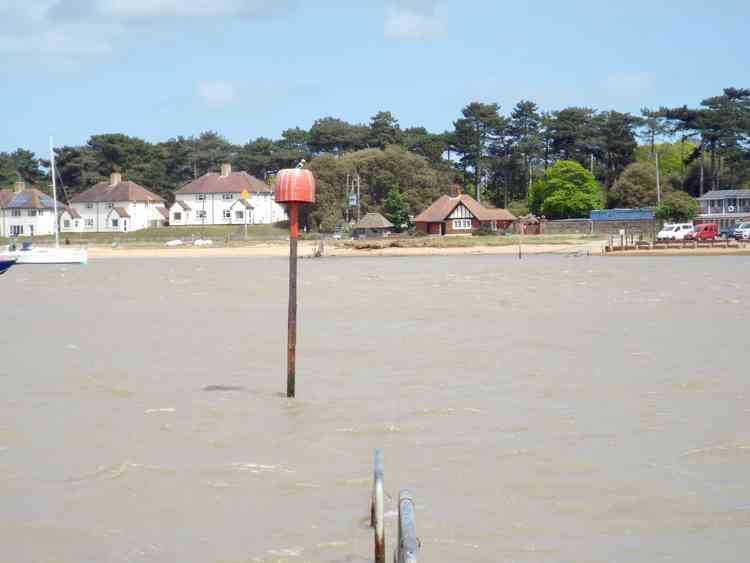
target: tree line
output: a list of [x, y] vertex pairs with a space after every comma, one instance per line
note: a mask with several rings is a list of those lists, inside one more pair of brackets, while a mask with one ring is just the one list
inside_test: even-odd
[[[346, 176], [360, 175], [362, 211], [381, 210], [390, 190], [396, 190], [412, 214], [416, 214], [457, 180], [473, 195], [478, 191], [484, 203], [508, 208], [517, 213], [538, 207], [533, 188], [558, 161], [575, 162], [587, 170], [599, 186], [602, 204], [612, 206], [652, 206], [656, 200], [656, 157], [659, 161], [660, 180], [664, 190], [680, 191], [697, 197], [710, 189], [750, 187], [750, 89], [726, 88], [721, 94], [704, 99], [697, 107], [644, 108], [640, 114], [573, 106], [545, 113], [533, 101], [521, 100], [505, 115], [496, 103], [473, 102], [462, 108], [449, 131], [431, 132], [423, 127], [403, 127], [390, 111], [379, 111], [365, 124], [350, 123], [336, 117], [321, 117], [308, 129], [297, 127], [285, 130], [278, 139], [261, 137], [234, 145], [214, 130], [193, 137], [177, 137], [155, 143], [118, 133], [93, 135], [85, 145], [56, 147], [56, 163], [66, 198], [117, 172], [170, 200], [174, 190], [207, 172], [217, 170], [224, 161], [261, 179], [272, 177], [276, 171], [305, 159], [319, 178], [318, 204], [307, 211], [311, 227], [328, 229], [347, 218]], [[21, 147], [12, 153], [0, 153], [0, 186], [7, 186], [19, 178], [41, 186], [48, 185], [46, 160]], [[555, 216], [581, 212], [557, 202], [548, 206]]]

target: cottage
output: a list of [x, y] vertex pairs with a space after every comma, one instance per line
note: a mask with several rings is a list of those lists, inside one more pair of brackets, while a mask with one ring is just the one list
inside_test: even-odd
[[736, 190], [712, 190], [697, 199], [700, 207], [700, 213], [695, 219], [695, 224], [708, 223], [716, 223], [722, 229], [750, 220], [750, 189], [738, 189]]
[[391, 222], [382, 215], [378, 213], [368, 213], [352, 227], [354, 237], [381, 237], [386, 236], [391, 233], [394, 226]]
[[516, 217], [505, 209], [486, 208], [469, 195], [461, 193], [461, 187], [454, 183], [451, 195], [443, 195], [415, 218], [416, 228], [418, 232], [437, 235], [470, 234], [482, 228], [494, 231], [500, 231], [509, 228], [516, 221]]
[[[77, 213], [83, 223], [83, 232], [126, 232], [160, 226], [164, 221], [164, 199], [132, 181], [123, 181], [121, 173], [112, 173], [108, 182], [102, 182], [71, 198], [69, 208]], [[75, 219], [71, 216], [73, 222], [66, 227], [63, 219], [62, 232], [76, 232]]]
[[273, 190], [263, 182], [245, 172], [233, 172], [229, 164], [223, 164], [220, 173], [208, 173], [184, 186], [175, 192], [176, 202], [170, 209], [170, 225], [218, 225], [269, 224], [286, 220], [287, 216], [283, 208], [275, 202]]
[[24, 181], [17, 181], [13, 189], [0, 190], [0, 236], [5, 237], [32, 236], [41, 236], [54, 234], [55, 225], [54, 202], [52, 198], [35, 188], [27, 188]]

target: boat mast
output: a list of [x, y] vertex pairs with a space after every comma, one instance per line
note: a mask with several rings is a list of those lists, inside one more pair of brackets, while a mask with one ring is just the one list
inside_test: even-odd
[[55, 247], [59, 248], [58, 217], [56, 187], [55, 157], [53, 147], [53, 140], [50, 135], [50, 156], [51, 154], [50, 163], [50, 170], [52, 177], [53, 202], [54, 214], [53, 221], [54, 219], [54, 225]]

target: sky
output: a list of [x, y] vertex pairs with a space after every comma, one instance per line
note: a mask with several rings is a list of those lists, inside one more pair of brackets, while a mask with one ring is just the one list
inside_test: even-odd
[[50, 135], [58, 146], [84, 144], [92, 134], [121, 132], [155, 142], [214, 129], [236, 144], [262, 136], [278, 138], [283, 130], [297, 126], [309, 128], [317, 118], [331, 116], [363, 124], [378, 111], [391, 111], [404, 127], [420, 125], [437, 132], [450, 129], [464, 106], [473, 101], [498, 102], [505, 114], [521, 99], [532, 99], [545, 111], [576, 105], [638, 113], [641, 107], [693, 105], [729, 86], [750, 87], [747, 39], [750, 4], [747, 0], [632, 0], [628, 2], [489, 0], [149, 0], [0, 0], [0, 152], [25, 147], [46, 158]]

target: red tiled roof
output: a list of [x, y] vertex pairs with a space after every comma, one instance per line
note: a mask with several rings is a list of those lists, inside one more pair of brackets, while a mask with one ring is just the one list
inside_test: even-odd
[[461, 195], [452, 197], [447, 195], [442, 196], [415, 218], [415, 222], [423, 222], [427, 223], [436, 222], [444, 222], [459, 204], [463, 204], [470, 212], [474, 217], [480, 221], [503, 220], [513, 221], [517, 218], [505, 209], [484, 208], [477, 200], [466, 194]]
[[177, 204], [185, 211], [189, 211], [192, 209], [191, 208], [185, 201], [181, 200], [177, 200], [176, 199], [175, 204]]
[[126, 209], [122, 208], [124, 207], [114, 207], [114, 211], [122, 218], [130, 218], [130, 216]]
[[113, 202], [164, 202], [163, 198], [155, 194], [143, 187], [131, 181], [124, 181], [112, 186], [109, 182], [105, 181], [97, 184], [85, 191], [74, 196], [69, 202], [74, 203]]
[[272, 193], [271, 188], [267, 184], [245, 172], [233, 172], [225, 176], [217, 173], [208, 173], [178, 189], [174, 194], [178, 195], [204, 193], [240, 193], [246, 190], [251, 193]]

